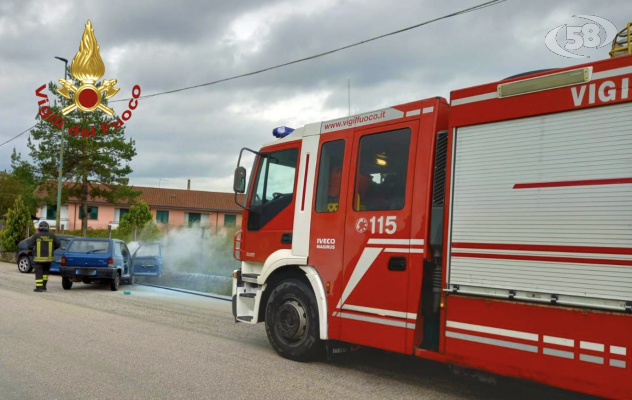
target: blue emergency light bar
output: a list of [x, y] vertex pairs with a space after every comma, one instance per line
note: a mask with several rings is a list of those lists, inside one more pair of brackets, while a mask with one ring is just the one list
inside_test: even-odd
[[273, 136], [277, 138], [282, 138], [287, 136], [292, 133], [295, 129], [284, 126], [282, 126], [274, 129], [273, 130]]

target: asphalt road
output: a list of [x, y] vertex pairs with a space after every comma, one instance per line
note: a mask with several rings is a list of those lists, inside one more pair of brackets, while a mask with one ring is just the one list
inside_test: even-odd
[[[229, 302], [141, 286], [122, 286], [118, 292], [111, 292], [108, 286], [76, 284], [71, 291], [63, 291], [59, 276], [51, 276], [48, 293], [33, 293], [34, 274], [19, 274], [15, 265], [0, 262], [0, 399], [118, 399], [317, 399], [439, 399], [586, 400], [592, 398], [565, 391], [489, 375], [475, 378], [463, 373], [456, 374], [443, 364], [365, 348], [348, 357], [331, 362], [298, 363], [279, 358], [269, 345], [262, 325], [250, 326], [233, 323]], [[123, 290], [132, 290], [131, 295], [125, 295]]]

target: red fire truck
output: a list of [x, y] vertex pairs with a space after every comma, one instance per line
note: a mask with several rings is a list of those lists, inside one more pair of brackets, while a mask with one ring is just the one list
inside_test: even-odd
[[279, 139], [254, 152], [256, 158], [249, 178], [240, 164], [235, 171], [235, 193], [246, 193], [242, 229], [235, 237], [235, 255], [242, 267], [233, 274], [233, 311], [236, 321], [253, 324], [263, 321], [272, 347], [284, 358], [306, 360], [327, 348], [343, 352], [340, 342], [373, 347], [540, 382], [580, 392], [619, 399], [632, 399], [632, 61], [629, 26], [619, 36], [619, 56], [569, 68], [541, 71], [451, 92], [450, 101], [436, 97], [359, 115], [305, 125], [293, 131], [284, 127], [273, 130]]

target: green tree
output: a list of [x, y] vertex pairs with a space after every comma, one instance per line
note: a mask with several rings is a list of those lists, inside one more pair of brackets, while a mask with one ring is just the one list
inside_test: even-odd
[[29, 234], [35, 234], [35, 228], [29, 211], [19, 195], [14, 204], [14, 207], [8, 211], [7, 225], [3, 229], [0, 236], [0, 245], [4, 251], [14, 252], [18, 250], [18, 243], [27, 237], [27, 225], [29, 228]]
[[117, 229], [121, 234], [126, 235], [132, 234], [135, 226], [137, 229], [137, 233], [143, 232], [145, 227], [148, 223], [153, 221], [153, 215], [147, 203], [141, 200], [138, 204], [132, 205], [129, 210], [121, 219]]
[[20, 188], [19, 191], [27, 207], [32, 214], [35, 214], [39, 206], [39, 199], [35, 197], [34, 192], [38, 185], [39, 179], [38, 175], [33, 166], [21, 159], [21, 153], [18, 153], [14, 147], [11, 157], [11, 162], [12, 170], [10, 176], [12, 180], [18, 183]]
[[17, 197], [22, 193], [23, 189], [23, 185], [11, 175], [9, 174], [0, 173], [0, 220], [4, 219], [3, 217], [7, 214], [8, 210], [13, 206]]
[[[129, 163], [136, 154], [134, 139], [125, 139], [125, 125], [117, 127], [113, 124], [118, 120], [116, 114], [110, 117], [99, 109], [87, 114], [75, 109], [63, 117], [64, 122], [64, 149], [62, 179], [64, 183], [62, 190], [62, 205], [70, 197], [79, 199], [83, 210], [82, 227], [82, 235], [86, 236], [88, 215], [87, 202], [90, 198], [104, 200], [113, 204], [125, 199], [131, 201], [140, 194], [128, 186], [129, 182], [128, 176], [132, 171]], [[31, 157], [34, 163], [34, 169], [39, 172], [45, 196], [44, 200], [49, 204], [56, 204], [58, 169], [58, 160], [60, 145], [60, 130], [53, 123], [46, 120], [38, 112], [36, 127], [32, 130], [28, 142]], [[58, 94], [56, 84], [50, 81], [48, 88], [52, 99], [43, 107], [48, 106], [52, 112], [61, 115], [62, 96]], [[78, 87], [82, 84], [69, 73], [70, 80]], [[80, 133], [85, 128], [91, 133], [89, 137], [82, 137]], [[77, 136], [69, 134], [69, 127], [73, 133], [78, 132]], [[106, 126], [106, 133], [103, 132], [102, 126]], [[100, 87], [102, 82], [98, 82], [95, 86]], [[107, 105], [107, 101], [103, 99], [102, 104]]]

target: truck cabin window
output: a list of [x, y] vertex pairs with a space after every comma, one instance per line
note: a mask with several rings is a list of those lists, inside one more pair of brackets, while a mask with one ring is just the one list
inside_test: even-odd
[[324, 143], [321, 148], [318, 177], [315, 208], [316, 212], [336, 212], [339, 208], [339, 201], [341, 185], [341, 175], [343, 163], [345, 140], [337, 140], [330, 142]]
[[406, 185], [411, 133], [409, 128], [364, 136], [360, 140], [360, 145], [354, 195], [354, 211], [401, 210], [404, 206], [406, 191]]
[[291, 203], [293, 196], [299, 148], [294, 148], [270, 153], [265, 157], [258, 157], [254, 190], [251, 196], [250, 203], [250, 208], [251, 212], [248, 223], [248, 230], [255, 230], [259, 229]]

